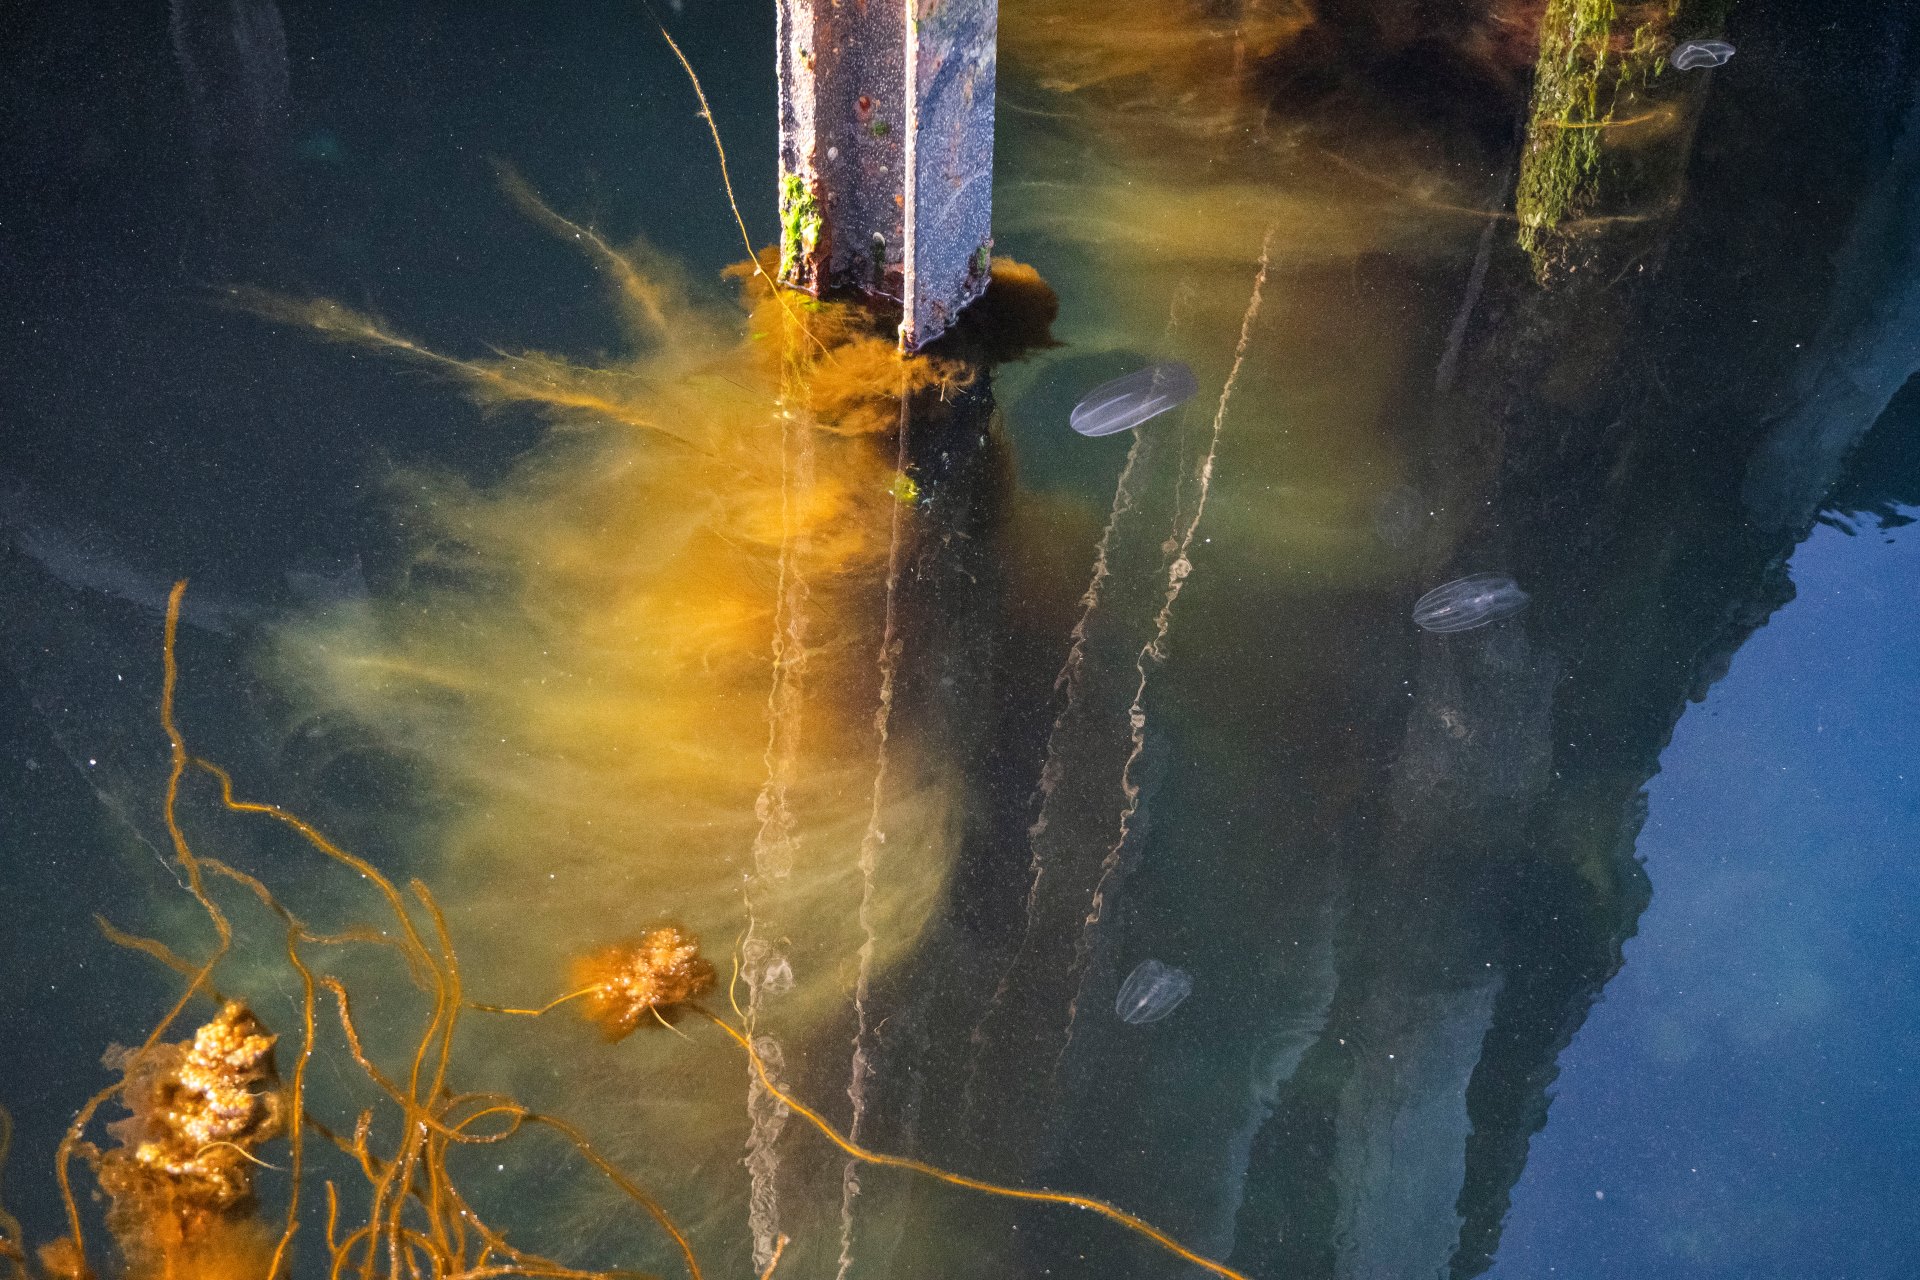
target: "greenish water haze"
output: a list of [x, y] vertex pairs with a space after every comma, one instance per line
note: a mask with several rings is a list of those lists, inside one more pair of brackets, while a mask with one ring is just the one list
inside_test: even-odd
[[[1670, 188], [1604, 192], [1610, 222], [1565, 226], [1579, 270], [1542, 282], [1509, 214], [1530, 64], [1494, 40], [1528, 5], [1469, 6], [1416, 32], [1391, 4], [1329, 4], [1225, 80], [1202, 57], [1107, 82], [1074, 61], [1075, 25], [1127, 18], [1005, 0], [996, 248], [1041, 270], [1061, 298], [1055, 347], [992, 371], [993, 426], [908, 439], [923, 540], [898, 579], [897, 773], [934, 758], [954, 816], [941, 895], [854, 1007], [857, 955], [800, 956], [790, 977], [830, 1011], [784, 1042], [786, 1079], [846, 1127], [853, 1039], [866, 1047], [861, 1140], [980, 1177], [1100, 1196], [1251, 1277], [1907, 1277], [1920, 1253], [1920, 963], [1915, 910], [1920, 463], [1920, 16], [1909, 3], [1735, 6], [1724, 32], [1740, 52], [1688, 92], [1674, 128], [1618, 140]], [[0, 1098], [19, 1125], [3, 1197], [37, 1243], [61, 1233], [51, 1154], [110, 1043], [136, 1041], [172, 998], [163, 973], [99, 939], [94, 912], [191, 948], [199, 933], [160, 829], [159, 605], [172, 578], [190, 575], [181, 716], [198, 745], [393, 874], [445, 882], [461, 952], [496, 977], [570, 921], [570, 903], [487, 901], [435, 843], [466, 803], [435, 772], [462, 744], [376, 751], [366, 728], [314, 713], [257, 656], [280, 623], [412, 596], [431, 498], [390, 481], [409, 468], [496, 483], [547, 429], [519, 409], [482, 414], [437, 376], [220, 305], [228, 284], [336, 299], [458, 357], [534, 348], [593, 362], [621, 345], [591, 266], [501, 196], [495, 161], [616, 242], [642, 235], [706, 295], [741, 251], [689, 86], [644, 14], [622, 5], [345, 8], [254, 0], [245, 42], [211, 4], [105, 5], [29, 6], [3, 56], [0, 221], [0, 888]], [[982, 1198], [875, 1169], [846, 1197], [841, 1161], [794, 1121], [774, 1139], [785, 1276], [1201, 1276], [1091, 1214]], [[697, 1226], [710, 1275], [752, 1274], [744, 1069], [709, 1043], [590, 1046], [475, 1031], [470, 1070], [576, 1118]], [[775, 241], [771, 7], [687, 3], [662, 11], [707, 86], [752, 235]], [[581, 1168], [543, 1148], [474, 1181], [485, 1207], [542, 1248], [592, 1267], [678, 1265]], [[1155, 360], [1189, 363], [1200, 394], [1135, 432], [1090, 441], [1066, 426], [1086, 390]], [[1530, 607], [1483, 630], [1426, 636], [1409, 619], [1423, 591], [1477, 571], [1512, 574]], [[1193, 993], [1166, 1019], [1130, 1026], [1114, 1014], [1120, 982], [1147, 958], [1191, 974]], [[870, 772], [831, 788], [852, 836], [823, 837], [855, 916]], [[219, 850], [334, 906], [350, 901], [288, 850], [237, 835]], [[292, 980], [263, 961], [230, 978], [285, 1033]], [[734, 1072], [740, 1106], [710, 1133], [679, 1130], [705, 1088]], [[385, 1035], [407, 1006], [393, 974], [353, 970]], [[866, 666], [836, 697], [864, 725], [879, 693]], [[354, 1095], [337, 1062], [315, 1077], [319, 1103]], [[647, 892], [609, 866], [610, 894]]]

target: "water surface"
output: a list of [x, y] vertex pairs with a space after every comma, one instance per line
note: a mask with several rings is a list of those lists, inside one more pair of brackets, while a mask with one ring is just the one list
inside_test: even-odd
[[[1574, 224], [1549, 272], [1519, 247], [1511, 201], [1534, 52], [1461, 15], [1414, 39], [1374, 15], [1193, 17], [1125, 4], [1090, 27], [1072, 5], [1005, 2], [996, 251], [1036, 265], [1061, 298], [1055, 345], [907, 405], [840, 384], [819, 435], [774, 416], [766, 306], [749, 322], [718, 273], [743, 256], [689, 86], [655, 31], [626, 8], [347, 11], [253, 2], [230, 30], [204, 8], [41, 7], [8, 57], [0, 317], [0, 733], [6, 734], [0, 1096], [18, 1124], [4, 1192], [34, 1245], [66, 1231], [50, 1169], [66, 1123], [180, 990], [175, 974], [102, 938], [94, 913], [197, 957], [212, 944], [162, 820], [161, 609], [184, 576], [178, 718], [193, 745], [393, 878], [431, 884], [476, 1000], [534, 1006], [564, 994], [568, 959], [670, 919], [692, 925], [787, 1086], [864, 1144], [995, 1182], [1099, 1196], [1245, 1276], [1907, 1274], [1916, 1162], [1913, 735], [1916, 435], [1914, 29], [1900, 4], [1733, 12], [1735, 60], [1649, 89], [1663, 112], [1609, 141], [1640, 175]], [[606, 1043], [566, 1010], [537, 1021], [464, 1020], [456, 1087], [498, 1089], [572, 1120], [686, 1226], [711, 1275], [756, 1275], [784, 1234], [779, 1275], [1204, 1275], [1108, 1220], [850, 1163], [756, 1086], [736, 1048], [696, 1019]], [[456, 1164], [477, 1208], [532, 1247], [588, 1268], [680, 1268], [657, 1229], [563, 1146], [532, 1141]], [[752, 235], [773, 239], [772, 20], [687, 6], [667, 18], [708, 89]], [[386, 920], [378, 894], [283, 833], [233, 820], [202, 784], [184, 798], [188, 834], [329, 927]], [[228, 884], [237, 942], [218, 979], [293, 1045], [301, 1003], [276, 919]], [[1088, 392], [1159, 361], [1190, 369], [1198, 392], [1132, 432], [1087, 439], [1070, 424]], [[424, 1001], [379, 951], [333, 960], [380, 1057], [404, 1056]], [[1526, 587], [1529, 607], [1493, 626], [1435, 636], [1412, 620], [1423, 592], [1494, 565]], [[376, 1097], [327, 1022], [309, 1103], [339, 1133]], [[1128, 978], [1147, 956], [1192, 980], [1174, 1016], [1131, 1025]], [[292, 1274], [325, 1272], [312, 1189]], [[645, 432], [698, 425], [705, 471]], [[362, 1175], [316, 1138], [312, 1166], [352, 1190]], [[502, 161], [545, 201], [547, 216], [502, 189]], [[260, 1172], [263, 1211], [284, 1212], [285, 1178]], [[641, 270], [652, 292], [620, 294], [614, 261]]]

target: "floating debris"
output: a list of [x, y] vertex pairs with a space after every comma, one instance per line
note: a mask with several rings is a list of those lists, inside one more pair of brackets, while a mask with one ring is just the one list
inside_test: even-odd
[[1443, 634], [1474, 629], [1520, 612], [1531, 598], [1510, 576], [1496, 573], [1482, 573], [1461, 578], [1432, 589], [1419, 598], [1413, 609], [1413, 621], [1423, 630]]
[[1116, 1014], [1125, 1022], [1136, 1025], [1155, 1022], [1171, 1014], [1191, 993], [1193, 986], [1191, 975], [1182, 970], [1167, 966], [1154, 959], [1147, 959], [1136, 967], [1121, 985], [1115, 1004]]
[[290, 1105], [274, 1064], [275, 1038], [242, 1003], [229, 1002], [189, 1040], [109, 1053], [107, 1062], [124, 1076], [118, 1098], [131, 1114], [108, 1127], [117, 1144], [102, 1151], [88, 1143], [80, 1146], [108, 1200], [106, 1222], [127, 1262], [127, 1274], [149, 1277], [268, 1274], [272, 1243], [258, 1219], [254, 1187], [255, 1167], [265, 1165], [254, 1151], [285, 1131]]
[[570, 971], [572, 983], [586, 996], [585, 1017], [600, 1027], [607, 1040], [616, 1042], [643, 1025], [669, 1025], [682, 1006], [713, 988], [714, 974], [711, 964], [699, 955], [699, 943], [693, 935], [673, 924], [648, 931], [633, 941], [604, 947], [573, 962]]
[[1072, 410], [1070, 421], [1073, 430], [1084, 436], [1099, 437], [1118, 433], [1139, 425], [1186, 402], [1197, 393], [1198, 384], [1190, 368], [1180, 361], [1152, 365], [1101, 385], [1086, 395]]
[[1723, 40], [1689, 40], [1676, 45], [1669, 57], [1670, 64], [1680, 71], [1723, 66], [1736, 53], [1735, 46]]

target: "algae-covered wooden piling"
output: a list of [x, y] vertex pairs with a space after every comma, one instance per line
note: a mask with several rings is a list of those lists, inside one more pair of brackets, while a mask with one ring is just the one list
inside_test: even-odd
[[991, 250], [991, 182], [997, 0], [910, 0], [854, 5], [832, 0], [778, 0], [779, 37], [781, 273], [782, 282], [810, 292], [852, 294], [900, 313], [900, 344], [911, 351], [936, 338], [986, 288]]
[[1659, 221], [1677, 196], [1696, 109], [1709, 73], [1677, 71], [1667, 59], [1680, 41], [1718, 35], [1733, 0], [1659, 0], [1635, 4], [1604, 0], [1548, 0], [1541, 24], [1540, 48], [1516, 197], [1519, 242], [1543, 279], [1562, 267], [1578, 268], [1573, 239], [1583, 233]]

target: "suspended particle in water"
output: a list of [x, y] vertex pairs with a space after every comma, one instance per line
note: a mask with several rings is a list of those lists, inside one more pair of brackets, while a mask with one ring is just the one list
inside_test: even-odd
[[1193, 984], [1191, 976], [1183, 970], [1167, 966], [1155, 959], [1147, 959], [1140, 963], [1122, 983], [1115, 1002], [1115, 1011], [1122, 1021], [1136, 1025], [1154, 1022], [1167, 1017], [1191, 994]]
[[1139, 425], [1184, 403], [1198, 392], [1198, 384], [1190, 368], [1180, 361], [1152, 365], [1101, 385], [1081, 399], [1069, 415], [1072, 429], [1083, 436], [1098, 437], [1116, 434]]
[[1414, 541], [1430, 516], [1425, 500], [1418, 491], [1406, 485], [1399, 485], [1387, 491], [1376, 500], [1373, 511], [1374, 528], [1381, 540], [1394, 549], [1404, 549]]
[[1471, 630], [1518, 613], [1528, 605], [1530, 597], [1510, 576], [1496, 573], [1481, 573], [1450, 581], [1423, 594], [1413, 607], [1412, 620], [1424, 631], [1443, 634]]
[[1687, 40], [1675, 46], [1669, 57], [1670, 62], [1677, 70], [1685, 71], [1701, 68], [1713, 68], [1721, 66], [1731, 59], [1736, 50], [1732, 44], [1722, 40]]

